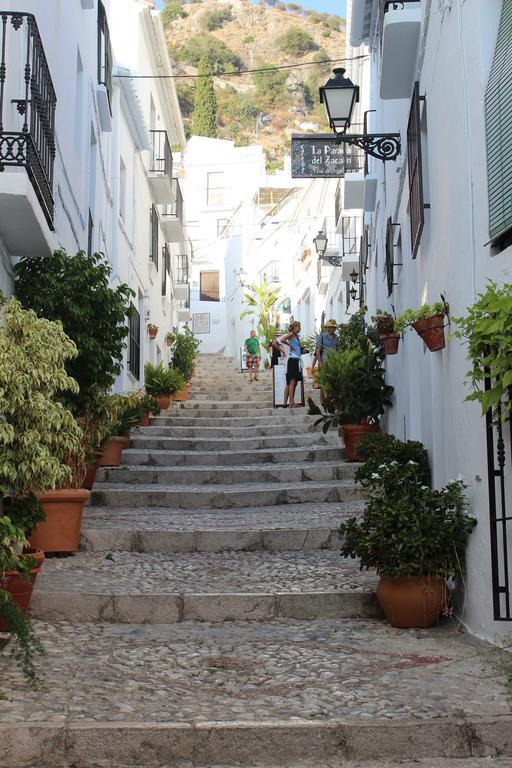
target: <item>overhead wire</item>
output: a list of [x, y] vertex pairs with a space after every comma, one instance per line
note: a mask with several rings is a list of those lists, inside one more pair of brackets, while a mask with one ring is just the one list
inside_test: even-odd
[[295, 69], [310, 66], [318, 67], [324, 65], [369, 58], [369, 54], [360, 54], [362, 55], [335, 59], [328, 59], [319, 61], [297, 62], [290, 64], [251, 69], [217, 72], [212, 72], [204, 74], [176, 74], [154, 75], [120, 74], [115, 74], [112, 76], [120, 79], [124, 78], [133, 79], [197, 79], [207, 77], [222, 77], [241, 76], [249, 74], [267, 72], [273, 72], [277, 70], [290, 69]]

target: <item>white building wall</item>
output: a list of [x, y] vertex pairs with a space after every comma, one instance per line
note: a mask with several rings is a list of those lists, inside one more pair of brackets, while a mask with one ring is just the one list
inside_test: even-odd
[[[384, 101], [379, 98], [380, 69], [379, 46], [374, 27], [367, 41], [371, 46], [371, 87], [366, 94], [376, 112], [371, 115], [370, 131], [402, 133], [402, 155], [397, 163], [370, 162], [370, 170], [378, 179], [376, 207], [370, 217], [371, 262], [367, 275], [369, 309], [394, 307], [397, 313], [446, 296], [453, 316], [461, 316], [488, 280], [511, 281], [511, 248], [494, 255], [489, 247], [487, 177], [483, 99], [495, 46], [502, 1], [493, 0], [484, 4], [459, 1], [437, 7], [429, 1], [421, 4], [422, 21], [420, 42], [411, 82], [418, 78], [422, 97], [422, 142], [424, 175], [425, 223], [416, 259], [412, 260], [408, 202], [408, 186], [406, 137], [410, 98]], [[463, 401], [468, 391], [463, 382], [468, 365], [462, 344], [450, 337], [443, 352], [426, 352], [414, 331], [406, 331], [397, 356], [387, 358], [388, 380], [395, 387], [394, 406], [388, 413], [388, 430], [402, 438], [422, 440], [428, 448], [436, 488], [462, 473], [468, 479], [471, 510], [479, 522], [469, 546], [466, 598], [462, 618], [472, 632], [492, 640], [510, 633], [510, 624], [493, 622], [491, 584], [485, 424], [476, 405]], [[395, 287], [389, 300], [384, 280], [385, 228], [388, 216], [400, 225], [395, 232], [395, 245], [400, 237], [401, 249], [394, 254], [404, 265], [395, 269]]]

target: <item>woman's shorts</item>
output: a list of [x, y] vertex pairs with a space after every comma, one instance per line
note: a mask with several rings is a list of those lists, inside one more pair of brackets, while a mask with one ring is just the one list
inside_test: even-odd
[[299, 381], [303, 381], [302, 371], [300, 365], [300, 360], [297, 358], [289, 358], [287, 363], [286, 382], [288, 386], [292, 380]]

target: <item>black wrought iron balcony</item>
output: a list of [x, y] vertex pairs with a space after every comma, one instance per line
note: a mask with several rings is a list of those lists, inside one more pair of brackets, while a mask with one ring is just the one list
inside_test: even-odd
[[280, 262], [274, 260], [265, 265], [265, 267], [259, 272], [260, 284], [261, 286], [264, 282], [268, 286], [274, 284], [278, 284], [282, 281], [280, 275], [281, 267]]
[[54, 209], [53, 186], [55, 150], [55, 113], [57, 100], [40, 34], [34, 15], [30, 13], [2, 11], [0, 17], [0, 173], [8, 167], [25, 167], [50, 229], [54, 229]]
[[161, 221], [166, 237], [169, 242], [184, 242], [183, 213], [183, 198], [179, 182], [177, 178], [172, 178], [172, 196], [173, 202], [164, 205], [161, 210]]
[[175, 280], [176, 284], [189, 284], [189, 272], [188, 267], [184, 268], [178, 267], [175, 273]]
[[149, 173], [156, 174], [165, 174], [172, 182], [172, 169], [173, 165], [172, 154], [167, 132], [164, 130], [150, 130], [151, 140], [151, 155]]

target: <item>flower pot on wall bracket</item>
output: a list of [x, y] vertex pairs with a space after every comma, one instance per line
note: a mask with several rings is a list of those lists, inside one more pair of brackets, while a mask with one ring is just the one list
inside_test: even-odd
[[[7, 571], [0, 580], [0, 589], [5, 589], [11, 596], [14, 602], [22, 612], [23, 614], [27, 614], [36, 578], [39, 573], [44, 560], [44, 552], [38, 549], [30, 548], [24, 551], [24, 555], [30, 556], [34, 558], [36, 562], [30, 573], [28, 578], [23, 578], [18, 571]], [[9, 631], [9, 624], [6, 619], [0, 618], [0, 631]]]
[[437, 623], [440, 613], [446, 605], [448, 596], [445, 580], [441, 577], [411, 576], [396, 578], [382, 575], [376, 590], [377, 598], [389, 622], [394, 626], [402, 628], [425, 628], [430, 627]]
[[360, 441], [366, 434], [379, 432], [381, 427], [377, 424], [350, 424], [339, 427], [338, 433], [344, 442], [345, 448], [345, 457], [346, 461], [364, 461], [357, 454], [357, 446]]
[[158, 327], [152, 326], [148, 326], [148, 331], [150, 339], [155, 339], [158, 333]]
[[379, 334], [379, 338], [381, 342], [384, 349], [386, 355], [392, 355], [397, 354], [399, 345], [400, 334], [392, 332], [394, 333], [383, 333]]
[[420, 336], [430, 351], [439, 351], [445, 347], [444, 322], [445, 315], [440, 313], [434, 316], [425, 318], [420, 318], [413, 323], [413, 327]]

